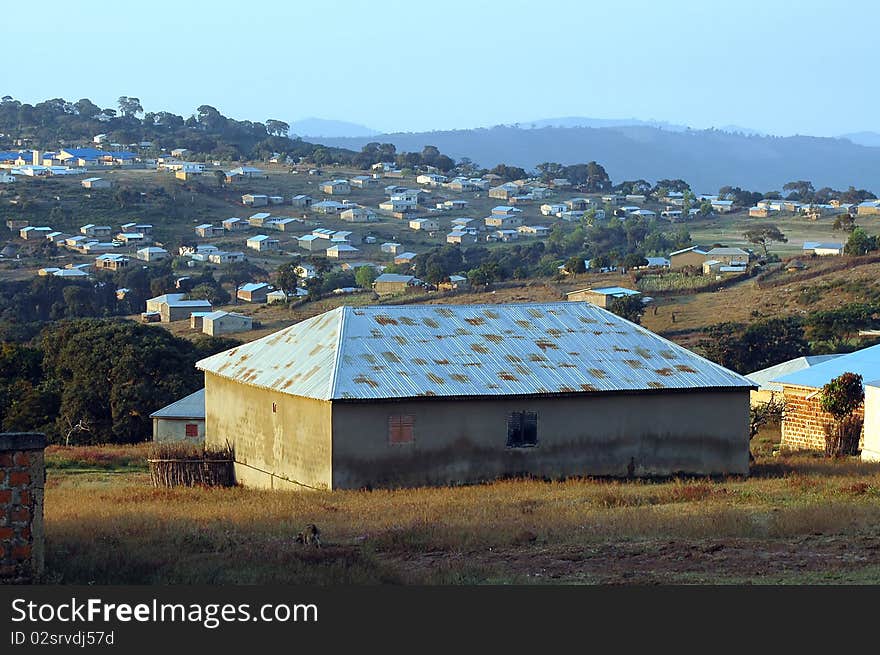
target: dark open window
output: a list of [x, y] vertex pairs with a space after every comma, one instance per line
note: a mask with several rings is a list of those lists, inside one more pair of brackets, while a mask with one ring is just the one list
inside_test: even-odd
[[524, 411], [522, 412], [514, 412], [509, 415], [507, 426], [507, 447], [515, 448], [524, 447], [532, 447], [537, 445], [537, 413]]

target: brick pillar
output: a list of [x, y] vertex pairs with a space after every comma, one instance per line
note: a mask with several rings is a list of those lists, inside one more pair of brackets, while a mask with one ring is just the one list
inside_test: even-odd
[[34, 582], [43, 572], [44, 558], [43, 498], [45, 474], [44, 451], [47, 442], [44, 434], [26, 433], [0, 433], [0, 584]]

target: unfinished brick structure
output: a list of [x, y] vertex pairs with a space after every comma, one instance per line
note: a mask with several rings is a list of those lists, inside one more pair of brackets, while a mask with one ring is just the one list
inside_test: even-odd
[[42, 574], [44, 559], [43, 500], [45, 472], [44, 460], [45, 436], [41, 434], [25, 433], [0, 433], [0, 584], [31, 583]]
[[[825, 450], [825, 425], [834, 422], [834, 418], [821, 408], [821, 389], [810, 387], [790, 385], [783, 385], [783, 396], [786, 408], [782, 427], [781, 446], [786, 449], [793, 450]], [[854, 414], [864, 419], [864, 410], [862, 405]]]

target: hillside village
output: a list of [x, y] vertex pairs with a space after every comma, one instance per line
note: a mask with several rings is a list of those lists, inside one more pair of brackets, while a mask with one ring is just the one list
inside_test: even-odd
[[[435, 166], [404, 153], [383, 162], [378, 143], [359, 164], [272, 151], [258, 158], [224, 158], [145, 140], [124, 145], [98, 133], [87, 143], [44, 150], [20, 147], [0, 152], [0, 272], [4, 362], [12, 362], [2, 393], [3, 429], [45, 430], [56, 444], [153, 441], [156, 447], [227, 455], [235, 484], [259, 489], [311, 491], [445, 487], [519, 477], [554, 480], [583, 476], [655, 480], [681, 476], [744, 479], [772, 458], [800, 454], [880, 460], [877, 318], [880, 314], [880, 202], [868, 190], [817, 190], [803, 180], [763, 194], [730, 187], [698, 194], [682, 180], [613, 182], [597, 162], [569, 167], [547, 165], [530, 172], [500, 164], [489, 170], [426, 149]], [[823, 404], [823, 389], [856, 374], [861, 397], [843, 421]], [[101, 387], [107, 398], [68, 390]], [[828, 425], [840, 425], [838, 442], [829, 441]]]

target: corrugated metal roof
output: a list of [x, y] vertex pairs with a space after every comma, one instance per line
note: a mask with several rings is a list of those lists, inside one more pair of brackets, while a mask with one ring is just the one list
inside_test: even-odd
[[782, 376], [809, 368], [841, 356], [838, 354], [831, 354], [829, 355], [807, 356], [795, 358], [755, 372], [747, 374], [746, 377], [751, 380], [760, 387], [760, 390], [775, 391], [782, 391], [782, 385], [771, 381]]
[[203, 388], [151, 414], [149, 418], [183, 418], [204, 419], [206, 414], [205, 409], [205, 389]]
[[771, 381], [783, 384], [820, 388], [843, 373], [850, 372], [861, 375], [864, 381], [880, 379], [880, 344], [844, 355], [800, 371], [776, 377]]
[[295, 395], [320, 399], [381, 399], [432, 396], [461, 397], [678, 389], [754, 387], [751, 381], [590, 303], [567, 302], [545, 304], [340, 307], [266, 337], [197, 362], [198, 368], [241, 382]]

